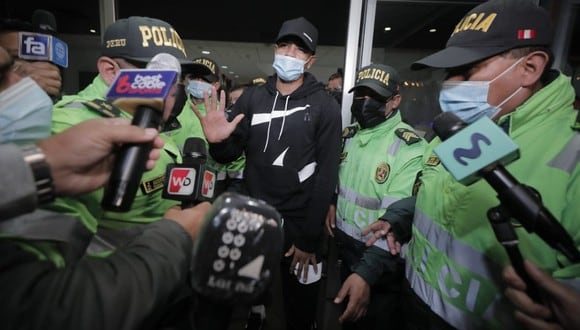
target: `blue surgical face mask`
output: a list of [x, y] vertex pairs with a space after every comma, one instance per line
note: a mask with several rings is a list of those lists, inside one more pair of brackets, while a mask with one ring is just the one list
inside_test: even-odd
[[33, 143], [49, 136], [51, 132], [52, 110], [53, 105], [52, 101], [45, 91], [30, 78], [27, 77], [0, 93], [0, 143], [15, 143], [19, 145]]
[[304, 67], [307, 61], [301, 60], [290, 56], [280, 55], [276, 54], [274, 61], [273, 66], [279, 78], [285, 81], [291, 82], [297, 80], [304, 72]]
[[212, 85], [206, 82], [198, 80], [190, 80], [189, 84], [188, 85], [187, 90], [191, 95], [193, 97], [199, 99], [203, 99], [204, 92], [205, 92], [209, 95], [207, 96], [211, 96], [212, 89]]
[[523, 88], [521, 86], [514, 92], [499, 104], [495, 106], [488, 103], [489, 85], [516, 66], [523, 58], [520, 58], [504, 71], [490, 81], [447, 81], [443, 82], [439, 97], [439, 102], [443, 112], [452, 112], [462, 120], [467, 123], [471, 123], [484, 116], [491, 118], [495, 117], [501, 110], [501, 107]]

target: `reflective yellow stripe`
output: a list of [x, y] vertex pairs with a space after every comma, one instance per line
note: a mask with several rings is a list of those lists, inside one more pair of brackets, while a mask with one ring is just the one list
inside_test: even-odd
[[580, 134], [575, 134], [575, 136], [571, 139], [560, 153], [552, 160], [547, 164], [550, 166], [561, 169], [567, 172], [567, 173], [571, 173], [580, 162]]
[[393, 203], [401, 199], [398, 197], [386, 196], [381, 199], [365, 196], [354, 191], [340, 184], [339, 189], [339, 196], [352, 203], [359, 207], [370, 210], [378, 210], [385, 209]]
[[[372, 232], [363, 237], [361, 234], [361, 230], [353, 226], [348, 223], [343, 219], [337, 215], [336, 218], [336, 227], [347, 235], [356, 240], [365, 243], [372, 236]], [[390, 251], [387, 243], [385, 239], [378, 239], [373, 245], [382, 249], [386, 251]]]

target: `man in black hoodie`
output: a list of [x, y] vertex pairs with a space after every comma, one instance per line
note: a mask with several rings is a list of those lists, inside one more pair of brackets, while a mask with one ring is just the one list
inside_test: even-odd
[[194, 108], [201, 122], [207, 139], [210, 144], [209, 150], [212, 157], [223, 163], [235, 160], [245, 151], [246, 156], [245, 179], [249, 194], [274, 206], [283, 215], [285, 235], [285, 253], [282, 259], [282, 284], [284, 295], [287, 329], [310, 329], [315, 327], [317, 296], [321, 269], [319, 252], [324, 220], [336, 185], [341, 141], [341, 117], [339, 105], [334, 98], [324, 91], [324, 85], [311, 74], [303, 71], [312, 66], [316, 59], [315, 55], [318, 33], [317, 28], [302, 17], [284, 22], [279, 32], [274, 49], [275, 58], [273, 65], [276, 73], [268, 78], [266, 84], [246, 90], [232, 109], [232, 122], [227, 122], [223, 113], [226, 98], [222, 92], [218, 107], [216, 91], [207, 101], [207, 114], [203, 116]]

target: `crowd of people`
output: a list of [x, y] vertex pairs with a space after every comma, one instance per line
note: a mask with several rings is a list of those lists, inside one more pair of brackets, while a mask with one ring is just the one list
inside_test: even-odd
[[[486, 179], [462, 184], [437, 150], [449, 141], [443, 133], [427, 142], [402, 117], [398, 107], [404, 102], [399, 71], [386, 63], [374, 63], [357, 68], [354, 86], [344, 86], [342, 68], [323, 82], [307, 71], [317, 62], [318, 28], [303, 16], [283, 21], [274, 40], [272, 74], [227, 87], [214, 58], [187, 56], [178, 32], [167, 22], [155, 18], [134, 16], [118, 20], [106, 28], [93, 82], [74, 95], [62, 95], [62, 65], [19, 58], [19, 33], [35, 31], [29, 22], [4, 18], [0, 25], [0, 160], [2, 188], [0, 192], [0, 294], [6, 302], [0, 312], [0, 324], [7, 329], [205, 329], [203, 324], [228, 324], [227, 320], [207, 322], [214, 314], [200, 315], [198, 294], [191, 285], [193, 245], [213, 205], [196, 200], [192, 208], [163, 197], [167, 165], [182, 163], [188, 138], [199, 138], [207, 149], [206, 168], [216, 175], [213, 198], [230, 191], [259, 199], [273, 207], [283, 218], [283, 251], [267, 291], [252, 303], [227, 306], [242, 314], [240, 329], [319, 330], [319, 301], [325, 272], [325, 237], [338, 250], [340, 284], [332, 301], [341, 311], [336, 321], [342, 329], [580, 329], [579, 260], [571, 260], [528, 229], [513, 215], [507, 224], [517, 235], [517, 247], [527, 261], [517, 266], [495, 236], [488, 212], [503, 201]], [[539, 196], [527, 205], [533, 211], [546, 206], [578, 247], [580, 240], [580, 114], [573, 106], [576, 96], [569, 77], [552, 67], [553, 30], [549, 12], [527, 0], [491, 0], [473, 7], [457, 24], [444, 49], [412, 63], [411, 70], [432, 68], [446, 71], [439, 98], [440, 110], [457, 118], [453, 129], [468, 127], [491, 118], [519, 147], [519, 158], [507, 164], [505, 169]], [[106, 94], [124, 70], [156, 67], [152, 59], [162, 52], [175, 59], [175, 77], [164, 100], [110, 99]], [[108, 209], [101, 202], [123, 146], [149, 145], [136, 195], [127, 213]], [[161, 124], [145, 128], [132, 124], [144, 104], [160, 115]], [[353, 124], [342, 128], [341, 107], [343, 90], [354, 95], [350, 105]], [[152, 29], [164, 32], [165, 43], [148, 42]], [[486, 148], [472, 137], [473, 151]], [[474, 174], [485, 176], [495, 163]]]

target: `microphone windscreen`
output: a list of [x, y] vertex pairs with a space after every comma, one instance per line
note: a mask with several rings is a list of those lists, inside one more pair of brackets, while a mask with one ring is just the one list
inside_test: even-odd
[[433, 121], [433, 129], [437, 136], [443, 141], [452, 136], [468, 125], [464, 122], [461, 119], [451, 112], [443, 112], [435, 117]]
[[208, 156], [207, 155], [207, 151], [205, 142], [203, 139], [194, 137], [189, 137], [185, 142], [183, 150], [183, 156], [186, 157], [191, 156], [195, 156], [199, 157], [200, 155], [204, 157]]
[[36, 9], [32, 15], [31, 22], [33, 26], [35, 32], [43, 33], [53, 35], [57, 33], [57, 28], [56, 19], [54, 15], [50, 12], [42, 9]]
[[147, 69], [154, 70], [172, 70], [181, 73], [181, 65], [178, 59], [174, 56], [170, 54], [166, 53], [159, 53], [153, 57], [149, 62], [146, 67]]

